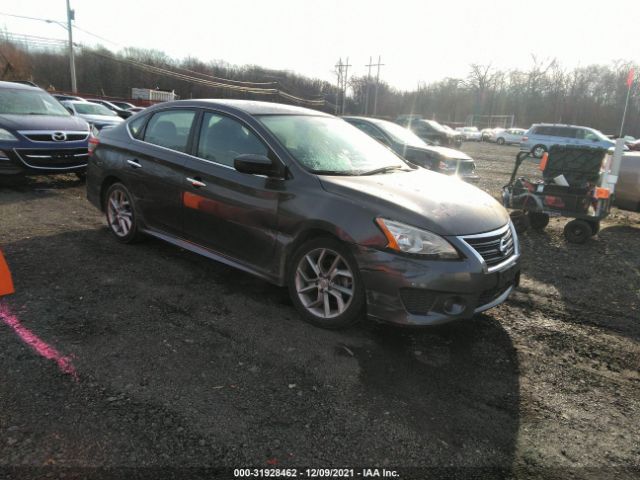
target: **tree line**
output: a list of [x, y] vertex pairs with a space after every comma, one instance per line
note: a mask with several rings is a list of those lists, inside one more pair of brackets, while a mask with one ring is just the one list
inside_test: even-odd
[[[543, 60], [533, 56], [527, 69], [498, 70], [489, 65], [472, 64], [466, 77], [445, 79], [420, 85], [412, 91], [398, 90], [382, 80], [377, 88], [377, 116], [393, 119], [400, 114], [415, 113], [449, 124], [463, 124], [472, 115], [514, 115], [515, 125], [526, 128], [533, 123], [542, 122], [568, 123], [591, 126], [609, 134], [618, 133], [628, 88], [627, 81], [629, 71], [634, 65], [628, 61], [616, 61], [606, 65], [590, 65], [567, 69], [555, 60]], [[103, 47], [81, 47], [76, 54], [77, 87], [83, 94], [129, 98], [133, 87], [173, 90], [182, 98], [241, 98], [267, 100], [306, 105], [298, 99], [316, 101], [307, 105], [332, 113], [341, 99], [341, 94], [334, 84], [324, 80], [311, 78], [289, 71], [273, 70], [254, 65], [237, 66], [221, 61], [204, 62], [195, 58], [175, 59], [157, 50], [126, 48], [115, 54]], [[0, 80], [30, 79], [45, 89], [70, 91], [68, 56], [66, 50], [36, 47], [0, 37]], [[351, 114], [372, 113], [375, 86], [369, 78], [352, 75], [349, 82], [349, 91], [345, 100], [345, 112]], [[624, 133], [640, 137], [640, 90], [635, 80], [631, 89]], [[224, 84], [242, 88], [210, 85], [211, 78], [226, 79]], [[268, 91], [275, 88], [295, 98], [279, 96]], [[158, 71], [178, 72], [174, 77]], [[145, 69], [139, 65], [154, 67]]]

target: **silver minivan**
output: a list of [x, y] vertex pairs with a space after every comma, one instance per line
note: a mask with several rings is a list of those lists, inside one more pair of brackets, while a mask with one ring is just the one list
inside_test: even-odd
[[573, 145], [590, 146], [608, 149], [615, 146], [615, 143], [601, 132], [595, 129], [583, 126], [552, 124], [533, 124], [525, 134], [520, 145], [520, 150], [531, 152], [535, 157], [540, 158], [554, 145]]

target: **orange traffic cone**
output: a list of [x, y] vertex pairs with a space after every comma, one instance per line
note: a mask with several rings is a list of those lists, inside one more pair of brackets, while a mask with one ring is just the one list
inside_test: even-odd
[[8, 295], [14, 293], [14, 288], [10, 271], [1, 251], [0, 252], [0, 297], [4, 295]]

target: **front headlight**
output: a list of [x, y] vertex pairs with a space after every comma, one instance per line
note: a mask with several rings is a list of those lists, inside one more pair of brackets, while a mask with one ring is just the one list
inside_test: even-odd
[[377, 218], [376, 222], [383, 232], [388, 241], [388, 248], [405, 253], [430, 256], [439, 259], [455, 259], [460, 258], [458, 253], [454, 247], [446, 240], [442, 237], [431, 232], [414, 227], [398, 222], [387, 219]]
[[12, 133], [5, 129], [0, 128], [0, 141], [16, 141], [18, 140]]

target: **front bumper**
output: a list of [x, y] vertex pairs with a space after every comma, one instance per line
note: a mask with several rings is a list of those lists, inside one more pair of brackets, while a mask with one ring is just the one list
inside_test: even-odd
[[28, 174], [35, 175], [68, 173], [85, 171], [88, 159], [87, 145], [80, 143], [75, 145], [68, 145], [63, 147], [56, 145], [45, 147], [38, 145], [37, 149], [30, 145], [20, 148], [0, 148], [0, 175]]
[[434, 325], [472, 317], [476, 314], [494, 307], [505, 301], [519, 284], [520, 270], [520, 254], [514, 229], [511, 225], [515, 246], [513, 254], [500, 264], [490, 268], [473, 249], [458, 237], [446, 237], [466, 257], [456, 261], [436, 261], [404, 256], [391, 252], [358, 246], [354, 252], [366, 290], [368, 316], [373, 319], [403, 325]]

